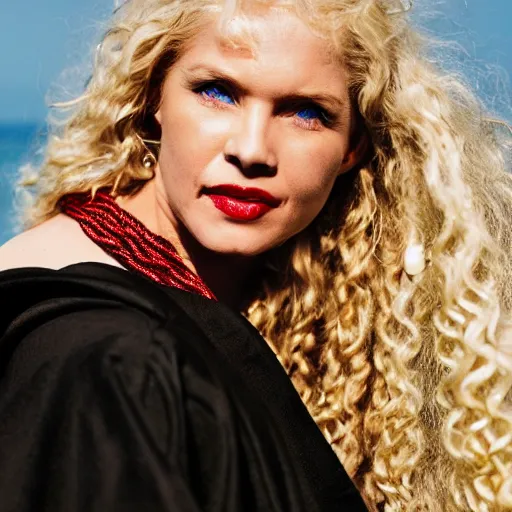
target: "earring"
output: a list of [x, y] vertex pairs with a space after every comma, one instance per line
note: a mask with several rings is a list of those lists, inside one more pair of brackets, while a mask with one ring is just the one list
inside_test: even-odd
[[423, 272], [426, 266], [425, 250], [423, 244], [415, 243], [409, 245], [406, 249], [404, 255], [404, 269], [407, 275], [412, 276], [418, 275]]
[[144, 156], [142, 162], [143, 167], [146, 169], [150, 169], [155, 166], [157, 162], [155, 157], [151, 152], [147, 152]]

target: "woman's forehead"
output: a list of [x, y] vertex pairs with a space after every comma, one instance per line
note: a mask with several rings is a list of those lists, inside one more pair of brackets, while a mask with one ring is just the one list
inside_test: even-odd
[[[345, 80], [345, 72], [339, 59], [335, 58], [328, 41], [319, 37], [302, 21], [292, 13], [273, 11], [264, 16], [243, 17], [243, 37], [238, 38], [240, 27], [235, 19], [233, 23], [235, 39], [229, 26], [221, 26], [214, 20], [206, 25], [190, 43], [180, 59], [180, 64], [189, 67], [197, 67], [203, 63], [222, 67], [222, 71], [234, 74], [253, 73], [259, 76], [272, 75], [285, 80], [290, 78], [302, 83], [312, 83], [324, 80]], [[251, 30], [247, 41], [247, 30]]]

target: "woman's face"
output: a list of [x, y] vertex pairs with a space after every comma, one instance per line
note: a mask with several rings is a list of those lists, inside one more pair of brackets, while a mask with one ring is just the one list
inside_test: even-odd
[[253, 56], [248, 49], [234, 49], [223, 42], [214, 24], [200, 33], [170, 70], [163, 85], [162, 100], [156, 117], [162, 128], [161, 146], [155, 181], [175, 227], [184, 228], [204, 247], [215, 252], [248, 256], [258, 255], [282, 243], [308, 226], [323, 207], [337, 177], [356, 163], [356, 152], [349, 147], [352, 117], [345, 71], [332, 57], [326, 42], [316, 37], [305, 24], [291, 14], [273, 12], [264, 18], [255, 19], [256, 51]]

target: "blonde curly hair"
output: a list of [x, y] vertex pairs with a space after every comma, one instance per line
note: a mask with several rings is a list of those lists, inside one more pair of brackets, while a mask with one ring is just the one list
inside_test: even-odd
[[[266, 265], [255, 296], [247, 298], [246, 316], [274, 348], [314, 419], [373, 510], [484, 511], [512, 510], [512, 290], [507, 284], [512, 281], [512, 181], [507, 171], [511, 147], [496, 125], [486, 119], [484, 109], [459, 80], [437, 69], [429, 60], [423, 40], [409, 25], [399, 0], [238, 0], [130, 0], [118, 10], [98, 50], [94, 70], [83, 96], [62, 106], [69, 109], [68, 121], [51, 135], [43, 165], [25, 184], [34, 201], [26, 211], [28, 224], [36, 224], [58, 213], [58, 200], [66, 194], [112, 187], [115, 194], [127, 194], [153, 177], [141, 162], [148, 149], [158, 153], [158, 131], [151, 119], [159, 104], [164, 75], [194, 35], [219, 12], [224, 20], [243, 17], [244, 4], [264, 4], [294, 11], [319, 35], [329, 41], [349, 73], [351, 98], [372, 148], [357, 169], [339, 178], [323, 211], [306, 230], [266, 255]], [[411, 242], [422, 242], [431, 262], [421, 275], [411, 280], [403, 272], [403, 253]], [[240, 22], [238, 32], [225, 24], [226, 37], [234, 44], [244, 43], [249, 25]]]

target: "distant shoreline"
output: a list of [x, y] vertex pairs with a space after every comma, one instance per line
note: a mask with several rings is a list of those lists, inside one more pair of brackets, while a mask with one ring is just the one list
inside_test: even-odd
[[36, 121], [38, 120], [30, 121], [4, 121], [0, 120], [0, 130], [4, 131], [5, 130], [15, 128], [38, 128], [36, 127], [43, 128], [46, 124], [45, 120]]
[[21, 121], [19, 122], [13, 121], [9, 121], [5, 122], [0, 120], [0, 135], [4, 135], [10, 132], [15, 131], [19, 132], [22, 131], [32, 132], [45, 129], [46, 125], [46, 121], [33, 121], [25, 122]]
[[44, 123], [32, 122], [21, 122], [17, 123], [13, 122], [6, 123], [0, 122], [0, 164], [4, 161], [6, 156], [5, 151], [9, 154], [9, 160], [12, 160], [12, 152], [18, 152], [20, 157], [31, 151], [36, 147], [39, 147], [46, 139], [48, 134], [47, 127]]

